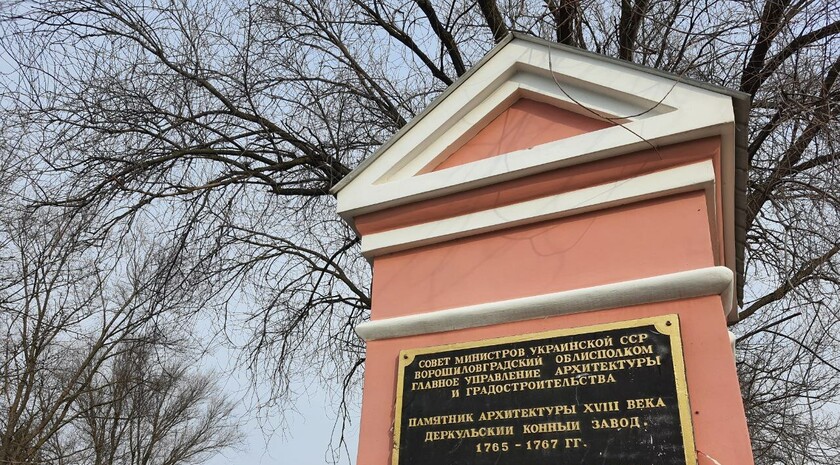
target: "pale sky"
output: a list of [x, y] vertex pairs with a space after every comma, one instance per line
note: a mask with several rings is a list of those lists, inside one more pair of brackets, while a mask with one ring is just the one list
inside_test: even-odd
[[[293, 390], [300, 394], [292, 410], [285, 411], [285, 423], [280, 421], [281, 416], [276, 407], [267, 407], [261, 411], [256, 408], [251, 384], [246, 370], [233, 366], [238, 354], [223, 347], [218, 347], [202, 361], [203, 368], [220, 372], [220, 384], [226, 394], [236, 401], [236, 414], [240, 419], [245, 439], [239, 450], [229, 450], [201, 465], [320, 465], [330, 463], [329, 444], [334, 425], [335, 413], [334, 401], [317, 381], [295, 386]], [[349, 458], [343, 452], [339, 465], [355, 464], [357, 450], [361, 392], [356, 396], [352, 421], [346, 433]], [[268, 399], [268, 393], [260, 393], [262, 399]]]
[[[333, 410], [329, 404], [326, 393], [321, 390], [310, 389], [310, 396], [296, 403], [297, 411], [288, 415], [288, 427], [284, 432], [279, 431], [273, 434], [261, 431], [260, 423], [254, 416], [244, 412], [248, 420], [243, 429], [247, 438], [240, 451], [230, 451], [209, 461], [206, 465], [225, 465], [229, 464], [256, 465], [318, 465], [327, 463], [328, 446], [333, 425]], [[348, 462], [347, 457], [342, 458], [341, 464], [355, 463], [358, 440], [358, 409], [355, 421], [351, 426], [348, 442], [352, 462]]]

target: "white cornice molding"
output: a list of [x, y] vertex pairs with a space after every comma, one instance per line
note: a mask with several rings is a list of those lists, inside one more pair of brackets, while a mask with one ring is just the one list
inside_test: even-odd
[[370, 321], [357, 325], [356, 333], [366, 341], [428, 334], [543, 318], [567, 314], [716, 295], [720, 295], [724, 313], [728, 315], [732, 310], [734, 277], [731, 269], [721, 266], [711, 267], [548, 294], [474, 305], [405, 316]]
[[580, 214], [695, 190], [706, 190], [707, 207], [713, 234], [717, 223], [715, 213], [715, 177], [713, 163], [707, 160], [702, 162], [677, 167], [635, 177], [495, 208], [382, 232], [365, 235], [362, 239], [361, 247], [363, 255], [368, 259], [385, 254], [497, 230]]

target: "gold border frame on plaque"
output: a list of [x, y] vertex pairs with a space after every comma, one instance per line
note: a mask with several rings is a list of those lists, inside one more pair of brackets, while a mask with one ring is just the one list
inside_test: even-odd
[[461, 349], [467, 349], [557, 337], [578, 335], [618, 329], [625, 329], [652, 325], [662, 334], [669, 336], [671, 355], [673, 362], [677, 401], [684, 448], [686, 465], [697, 465], [697, 461], [686, 378], [684, 357], [681, 337], [679, 317], [676, 313], [658, 316], [595, 325], [508, 336], [489, 339], [404, 350], [400, 351], [397, 379], [392, 456], [392, 465], [399, 465], [399, 455], [405, 368], [413, 362], [415, 356]]

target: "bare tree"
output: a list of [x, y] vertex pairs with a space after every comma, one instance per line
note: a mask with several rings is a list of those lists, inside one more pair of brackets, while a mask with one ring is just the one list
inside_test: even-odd
[[[190, 278], [178, 256], [179, 244], [149, 243], [140, 236], [122, 238], [125, 243], [109, 242], [113, 249], [101, 247], [102, 237], [90, 236], [89, 212], [44, 207], [34, 211], [14, 198], [31, 188], [26, 179], [8, 175], [0, 215], [0, 355], [0, 464], [66, 464], [83, 463], [192, 464], [234, 444], [238, 434], [229, 403], [221, 394], [210, 375], [184, 369], [186, 334], [180, 327], [191, 319], [193, 305], [200, 304], [207, 287]], [[112, 444], [103, 436], [107, 427], [109, 433], [125, 435]], [[151, 360], [155, 354], [164, 360]]]
[[[212, 2], [104, 0], [11, 2], [3, 10], [3, 56], [9, 66], [1, 96], [3, 135], [11, 153], [20, 154], [32, 187], [17, 194], [31, 205], [86, 217], [85, 239], [103, 251], [126, 241], [141, 222], [149, 235], [177, 244], [178, 272], [167, 276], [170, 283], [216, 283], [200, 307], [184, 297], [185, 308], [220, 314], [224, 333], [246, 338], [242, 348], [256, 376], [267, 373], [277, 401], [290, 398], [295, 377], [317, 376], [351, 392], [364, 364], [363, 349], [351, 330], [369, 314], [368, 270], [358, 255], [356, 235], [335, 219], [329, 189], [459, 77], [509, 31], [519, 31], [747, 92], [753, 97], [748, 152], [751, 165], [746, 218], [745, 285], [741, 296], [739, 365], [758, 463], [833, 463], [838, 454], [837, 419], [826, 406], [837, 401], [838, 254], [838, 127], [840, 5], [828, 0], [715, 2], [708, 0], [622, 0], [611, 3], [589, 0], [439, 2], [374, 0]], [[231, 313], [228, 303], [244, 297], [250, 299], [247, 311]]]
[[155, 353], [153, 344], [132, 342], [126, 344], [101, 375], [97, 377], [75, 405], [80, 419], [71, 437], [81, 463], [101, 465], [172, 465], [202, 462], [220, 451], [235, 445], [239, 439], [231, 421], [233, 404], [221, 397], [212, 376], [190, 370], [185, 360], [172, 353]]

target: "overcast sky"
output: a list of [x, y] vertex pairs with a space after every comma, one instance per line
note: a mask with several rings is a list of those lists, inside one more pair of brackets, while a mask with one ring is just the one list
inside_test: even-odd
[[[240, 418], [245, 439], [239, 450], [231, 450], [210, 460], [206, 465], [320, 465], [330, 463], [329, 443], [335, 422], [335, 400], [315, 381], [294, 387], [294, 391], [300, 394], [294, 405], [294, 410], [285, 411], [285, 423], [281, 422], [281, 416], [278, 407], [267, 407], [259, 411], [246, 370], [236, 366], [236, 353], [222, 346], [216, 346], [213, 355], [203, 358], [203, 368], [221, 373], [220, 384], [226, 393], [237, 402], [236, 414]], [[361, 393], [359, 392], [354, 406], [353, 423], [348, 425], [347, 438], [349, 453], [342, 454], [340, 465], [356, 464]], [[266, 400], [269, 394], [263, 393], [261, 397]]]
[[[329, 404], [326, 393], [320, 390], [313, 390], [308, 398], [297, 402], [298, 412], [289, 414], [287, 430], [273, 433], [261, 431], [261, 426], [255, 415], [250, 415], [244, 411], [247, 421], [244, 428], [246, 439], [241, 451], [230, 451], [211, 460], [208, 465], [242, 464], [247, 465], [318, 465], [327, 463], [327, 456], [330, 436], [333, 426], [333, 409]], [[355, 421], [351, 427], [348, 442], [352, 463], [355, 463], [358, 440], [358, 410]], [[343, 457], [341, 464], [348, 464], [347, 457]]]

